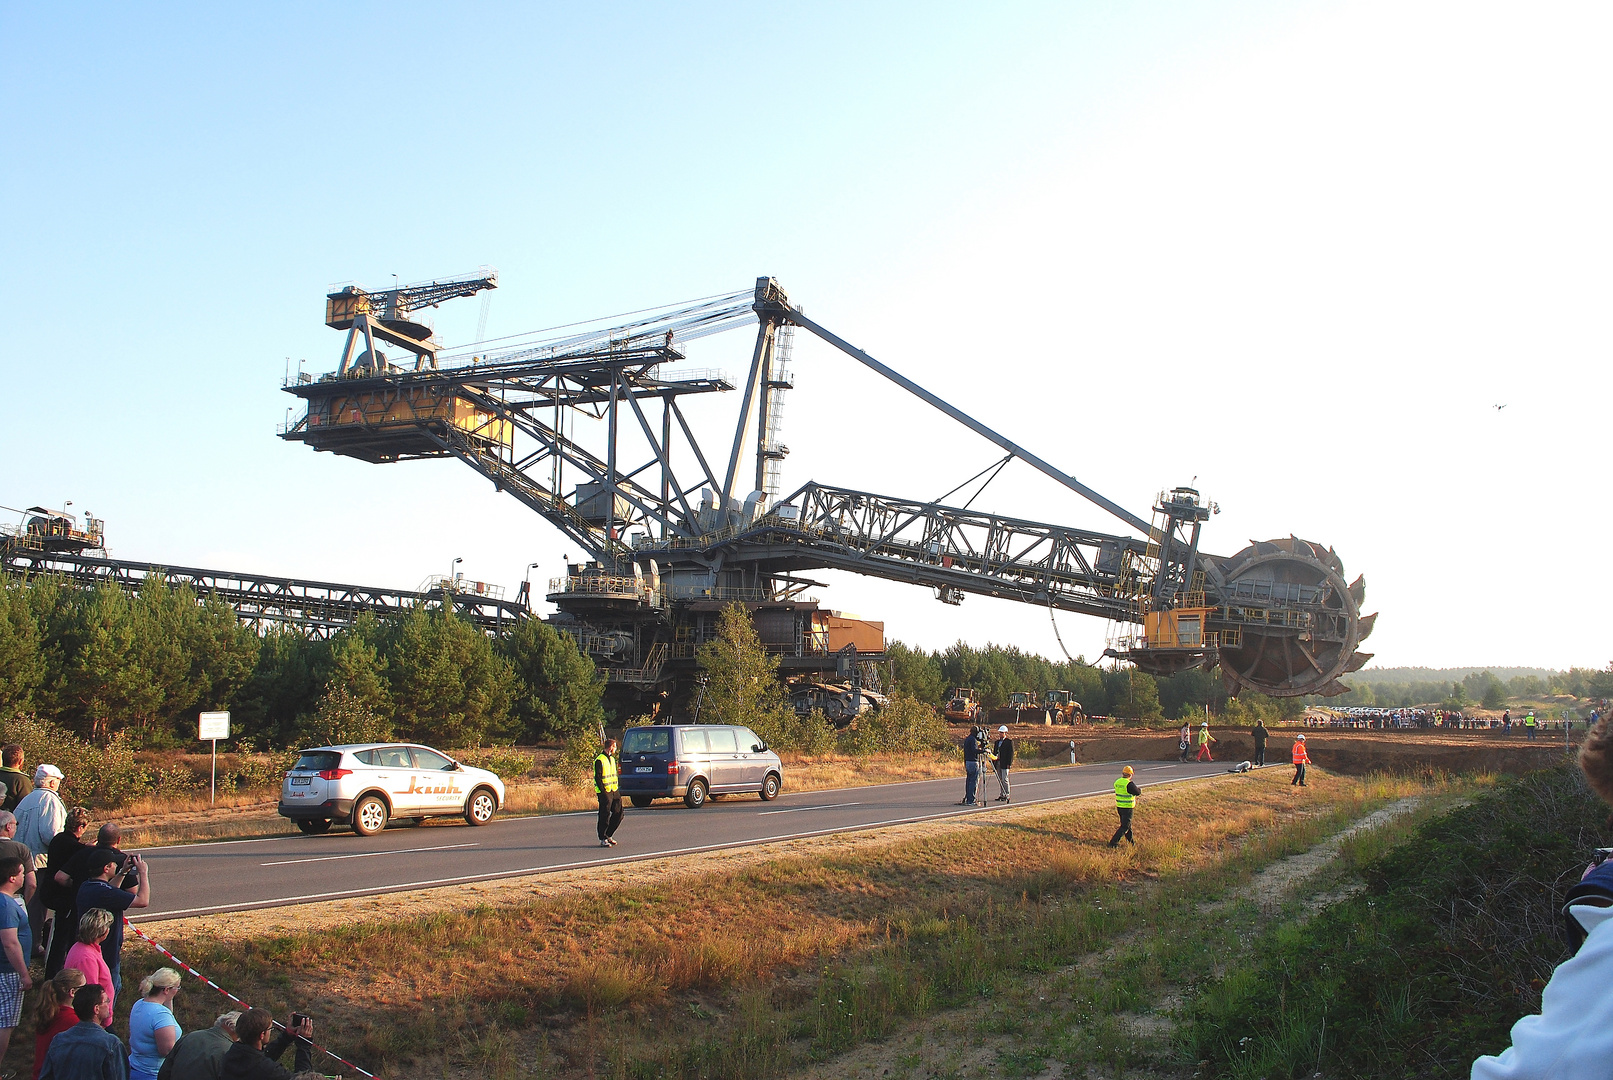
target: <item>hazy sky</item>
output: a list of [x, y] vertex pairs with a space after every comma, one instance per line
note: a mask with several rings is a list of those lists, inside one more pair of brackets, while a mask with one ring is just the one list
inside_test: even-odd
[[[321, 323], [326, 287], [352, 279], [377, 287], [497, 265], [487, 334], [506, 334], [779, 280], [812, 317], [1143, 515], [1157, 490], [1192, 480], [1222, 507], [1203, 543], [1216, 554], [1289, 533], [1335, 546], [1382, 616], [1370, 645], [1383, 665], [1607, 665], [1613, 650], [1606, 614], [1607, 440], [1613, 9], [1604, 4], [1399, 3], [1186, 3], [675, 5], [0, 5], [3, 356], [9, 385], [0, 504], [72, 503], [105, 518], [114, 556], [412, 588], [459, 556], [468, 575], [514, 587], [529, 562], [554, 575], [569, 545], [542, 520], [456, 462], [370, 466], [279, 441], [286, 364], [332, 370], [342, 336]], [[802, 334], [785, 419], [785, 490], [810, 480], [931, 499], [1000, 456], [993, 447]], [[910, 587], [834, 574], [824, 604], [886, 621], [888, 634], [927, 647], [994, 640], [1058, 656], [1046, 610], [972, 597], [953, 609]], [[1018, 516], [1120, 532], [1103, 512], [1017, 463], [976, 504]], [[693, 345], [689, 366], [741, 369], [752, 340], [745, 331]], [[444, 306], [436, 324], [449, 346], [474, 338], [479, 302]], [[1100, 653], [1104, 623], [1059, 615], [1071, 652]], [[714, 444], [739, 403], [732, 394], [704, 430]]]

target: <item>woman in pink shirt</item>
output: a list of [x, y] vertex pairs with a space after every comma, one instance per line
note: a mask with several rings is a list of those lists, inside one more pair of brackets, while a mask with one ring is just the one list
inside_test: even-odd
[[[109, 935], [115, 917], [111, 911], [100, 908], [91, 908], [83, 913], [79, 922], [78, 941], [69, 949], [63, 967], [78, 969], [84, 976], [87, 984], [98, 984], [104, 987], [107, 1001], [115, 1002], [116, 998], [110, 970], [105, 962], [100, 945]], [[110, 1015], [106, 1027], [112, 1026]]]

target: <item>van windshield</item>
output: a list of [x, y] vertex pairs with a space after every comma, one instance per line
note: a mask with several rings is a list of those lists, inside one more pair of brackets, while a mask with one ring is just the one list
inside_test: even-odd
[[667, 753], [670, 749], [670, 730], [665, 728], [630, 728], [624, 733], [622, 754], [629, 755], [656, 753]]

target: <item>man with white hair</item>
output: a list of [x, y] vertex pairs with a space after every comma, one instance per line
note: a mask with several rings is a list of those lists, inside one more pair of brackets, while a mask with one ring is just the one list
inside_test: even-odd
[[[54, 765], [41, 764], [33, 771], [34, 790], [22, 799], [15, 812], [17, 823], [17, 840], [29, 849], [33, 856], [32, 869], [43, 870], [47, 864], [49, 843], [65, 828], [67, 809], [58, 792], [63, 778], [63, 772]], [[31, 933], [36, 953], [43, 955], [47, 950], [45, 924], [51, 920], [51, 912], [46, 900], [46, 890], [37, 888], [27, 902]]]
[[17, 822], [14, 814], [9, 811], [0, 810], [0, 859], [9, 858], [16, 858], [23, 861], [26, 873], [24, 889], [17, 895], [25, 901], [31, 901], [36, 890], [33, 853], [27, 846], [16, 840]]
[[164, 1060], [163, 1064], [157, 1075], [158, 1080], [219, 1080], [224, 1056], [236, 1040], [236, 1024], [242, 1013], [237, 1010], [220, 1014], [212, 1027], [192, 1031], [182, 1036]]

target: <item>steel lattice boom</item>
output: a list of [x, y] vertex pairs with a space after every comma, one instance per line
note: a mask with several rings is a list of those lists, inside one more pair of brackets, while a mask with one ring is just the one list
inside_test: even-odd
[[[1363, 583], [1346, 584], [1332, 550], [1292, 538], [1255, 545], [1228, 559], [1199, 551], [1200, 528], [1215, 509], [1189, 487], [1162, 494], [1150, 521], [1108, 500], [1069, 474], [929, 392], [803, 314], [774, 279], [761, 278], [754, 290], [649, 310], [624, 323], [577, 328], [435, 369], [345, 363], [331, 376], [286, 387], [307, 402], [307, 412], [283, 437], [374, 463], [453, 455], [540, 514], [592, 555], [553, 584], [556, 620], [623, 683], [663, 690], [713, 628], [715, 609], [735, 599], [750, 606], [766, 643], [790, 661], [828, 660], [813, 603], [802, 600], [802, 570], [835, 569], [927, 586], [950, 603], [971, 592], [1083, 613], [1140, 626], [1115, 652], [1153, 672], [1218, 662], [1232, 690], [1247, 687], [1278, 695], [1343, 692], [1336, 678], [1366, 662], [1354, 648], [1372, 627], [1360, 612]], [[1117, 535], [813, 483], [778, 501], [780, 398], [793, 384], [786, 360], [795, 328], [809, 332], [980, 435], [1019, 460], [1094, 503], [1137, 534]], [[744, 382], [707, 374], [670, 376], [689, 341], [753, 322], [759, 328]], [[680, 396], [737, 391], [740, 399], [731, 439], [703, 446], [678, 403]]]

